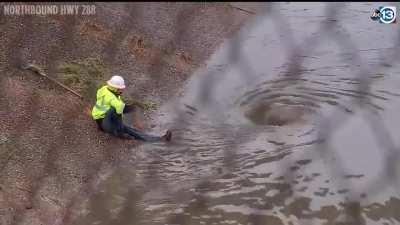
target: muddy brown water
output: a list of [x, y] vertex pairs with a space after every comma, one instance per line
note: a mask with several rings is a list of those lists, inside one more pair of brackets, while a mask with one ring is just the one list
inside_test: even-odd
[[[347, 47], [342, 48], [333, 35], [324, 36], [317, 30], [326, 16], [325, 3], [281, 3], [274, 9], [281, 16], [273, 18], [261, 15], [244, 27], [236, 37], [225, 42], [210, 59], [205, 67], [196, 72], [187, 84], [183, 95], [163, 106], [157, 114], [158, 125], [154, 128], [154, 134], [170, 127], [174, 132], [173, 143], [146, 143], [132, 150], [132, 158], [116, 169], [105, 172], [96, 194], [90, 196], [77, 223], [94, 224], [109, 224], [113, 219], [138, 224], [337, 224], [341, 222], [348, 224], [400, 224], [400, 203], [397, 160], [387, 161], [389, 157], [387, 143], [391, 139], [398, 145], [400, 94], [400, 65], [381, 58], [393, 53], [399, 28], [398, 24], [392, 25], [380, 24], [370, 19], [372, 10], [386, 3], [348, 3], [340, 10], [336, 30], [352, 41], [352, 45], [357, 51]], [[290, 45], [294, 42], [300, 45], [312, 35], [323, 40], [302, 53], [301, 73], [285, 75], [289, 65]], [[371, 86], [368, 94], [361, 89], [357, 73], [362, 66], [369, 72], [363, 78]], [[319, 135], [326, 127], [320, 125], [327, 121], [339, 126], [323, 141]], [[284, 28], [281, 34], [273, 20], [286, 22], [293, 35], [292, 40]], [[388, 130], [387, 134], [370, 125], [375, 118], [381, 119]], [[230, 63], [232, 46], [240, 44], [240, 54], [236, 55], [237, 63]], [[364, 97], [363, 108], [358, 107], [353, 101]], [[390, 176], [386, 176], [385, 167], [392, 165]], [[361, 66], [351, 53], [361, 56]], [[239, 42], [233, 41], [240, 36]]]

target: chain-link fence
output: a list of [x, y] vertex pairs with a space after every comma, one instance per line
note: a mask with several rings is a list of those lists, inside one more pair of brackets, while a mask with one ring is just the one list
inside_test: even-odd
[[[69, 17], [58, 24], [56, 30], [43, 31], [35, 22], [46, 23], [39, 17], [10, 17], [2, 15], [0, 24], [9, 36], [2, 38], [4, 52], [0, 93], [1, 97], [2, 117], [12, 116], [12, 120], [4, 120], [1, 128], [4, 132], [1, 153], [0, 214], [5, 224], [205, 224], [231, 223], [236, 224], [364, 224], [384, 218], [392, 224], [400, 223], [396, 212], [399, 208], [397, 197], [389, 196], [395, 203], [384, 208], [381, 203], [366, 205], [365, 196], [372, 199], [389, 186], [398, 187], [398, 148], [381, 116], [379, 108], [371, 99], [377, 93], [371, 91], [377, 75], [387, 76], [387, 71], [396, 71], [399, 54], [400, 36], [397, 24], [373, 24], [387, 28], [397, 36], [373, 66], [361, 56], [362, 52], [349, 34], [356, 31], [347, 30], [343, 23], [347, 9], [362, 3], [325, 3], [325, 11], [311, 18], [319, 28], [312, 34], [299, 41], [293, 30], [308, 28], [294, 27], [288, 22], [290, 15], [285, 10], [295, 10], [284, 3], [257, 3], [256, 11], [226, 3], [164, 3], [157, 6], [153, 3], [123, 3], [113, 5], [112, 10], [105, 4], [96, 4], [96, 18]], [[98, 15], [107, 15], [114, 20], [112, 33], [93, 26], [88, 34], [109, 38], [95, 47], [109, 70], [127, 71], [135, 63], [135, 71], [145, 70], [148, 75], [134, 88], [142, 90], [163, 86], [178, 71], [169, 69], [170, 64], [164, 58], [188, 50], [196, 32], [207, 13], [222, 12], [249, 17], [246, 29], [251, 31], [267, 21], [275, 28], [269, 33], [279, 38], [285, 52], [272, 52], [266, 62], [282, 54], [286, 56], [285, 65], [260, 73], [245, 52], [249, 37], [241, 31], [222, 46], [228, 54], [223, 66], [226, 70], [235, 68], [240, 75], [240, 85], [247, 93], [236, 93], [241, 104], [251, 108], [265, 106], [249, 113], [256, 117], [270, 112], [276, 103], [289, 105], [289, 111], [294, 109], [311, 114], [325, 103], [336, 106], [327, 114], [318, 114], [321, 118], [312, 131], [316, 132], [315, 139], [297, 143], [279, 143], [281, 133], [273, 129], [291, 125], [282, 121], [270, 131], [274, 118], [261, 118], [261, 126], [245, 126], [229, 124], [219, 114], [225, 112], [224, 104], [211, 105], [220, 89], [227, 88], [230, 74], [217, 69], [206, 69], [197, 85], [199, 91], [193, 94], [195, 101], [184, 109], [178, 107], [169, 112], [175, 118], [167, 124], [173, 127], [175, 143], [168, 145], [146, 144], [130, 147], [118, 159], [114, 155], [121, 153], [114, 146], [126, 147], [126, 143], [106, 136], [94, 138], [82, 129], [94, 128], [86, 115], [77, 117], [70, 110], [87, 107], [93, 101], [89, 99], [79, 103], [65, 102], [66, 108], [60, 111], [41, 107], [66, 101], [61, 97], [51, 101], [38, 88], [50, 88], [51, 92], [65, 97], [65, 92], [43, 78], [35, 78], [21, 68], [32, 60], [40, 61], [49, 76], [56, 73], [58, 63], [68, 57], [69, 49], [81, 47], [76, 43], [75, 36], [89, 20], [99, 21], [108, 19]], [[333, 188], [358, 191], [346, 197], [342, 196], [339, 205], [322, 206], [316, 210], [310, 209], [310, 199], [304, 198], [296, 186], [310, 161], [325, 161], [331, 177], [347, 177], [346, 166], [329, 140], [361, 109], [365, 123], [370, 127], [379, 147], [379, 154], [383, 159], [384, 172], [363, 187], [355, 187], [352, 179], [331, 180]], [[321, 53], [314, 53], [323, 45], [337, 46], [350, 74], [338, 78], [340, 82], [350, 80], [351, 90], [329, 85], [332, 80], [314, 80], [313, 69], [308, 67], [309, 59]], [[163, 22], [162, 13], [155, 24], [166, 23], [169, 30], [156, 50], [138, 53], [144, 39], [156, 39], [150, 35], [159, 32], [156, 27], [148, 27], [149, 14], [143, 10], [166, 11], [173, 18]], [[153, 189], [162, 189], [164, 196], [157, 204], [162, 207], [164, 201], [180, 210], [165, 211], [160, 222], [154, 212], [145, 209], [147, 194]], [[268, 179], [271, 174], [254, 172], [255, 165], [277, 163], [276, 170], [281, 172], [277, 182]], [[274, 150], [269, 149], [271, 145], [259, 142], [254, 153], [246, 153], [245, 148], [261, 134], [273, 137]], [[199, 109], [210, 108], [217, 119], [215, 124], [195, 123]], [[128, 62], [126, 50], [132, 30], [144, 35], [135, 39], [135, 62]], [[233, 18], [216, 15], [213, 19], [218, 21], [215, 30], [224, 29], [224, 34], [229, 34]], [[43, 49], [25, 49], [21, 47], [36, 41], [43, 44], [42, 37], [50, 43]], [[241, 193], [245, 196], [211, 198], [209, 193]], [[239, 179], [233, 185], [240, 190], [220, 184], [223, 179]], [[40, 130], [52, 130], [52, 143], [41, 136]], [[35, 89], [19, 92], [20, 84], [33, 83]], [[300, 3], [289, 3], [293, 5], [300, 4], [298, 9], [306, 17], [311, 10]], [[369, 22], [373, 7], [369, 10], [353, 12], [365, 15], [365, 23]], [[339, 92], [350, 99], [346, 104], [331, 94]], [[56, 119], [46, 114], [48, 110], [58, 113], [57, 123], [46, 123]], [[207, 54], [192, 50], [191, 55], [198, 55], [199, 63]], [[313, 82], [325, 85], [327, 89], [314, 90]], [[184, 169], [169, 172], [175, 161]], [[87, 55], [87, 48], [75, 51], [76, 56]], [[71, 137], [72, 132], [83, 132], [83, 138]], [[17, 180], [22, 176], [35, 178], [28, 182]], [[9, 199], [19, 193], [24, 193], [22, 199]], [[268, 193], [274, 189], [280, 190], [272, 198]], [[220, 205], [230, 206], [222, 212], [217, 210]], [[279, 79], [269, 79], [275, 72], [280, 74]], [[303, 162], [289, 157], [294, 152]], [[249, 207], [240, 208], [237, 214], [234, 208], [242, 204]], [[74, 187], [72, 180], [80, 180], [80, 185]], [[35, 158], [40, 158], [37, 165], [29, 162]], [[40, 143], [33, 148], [29, 147], [32, 142]], [[52, 192], [54, 197], [46, 197], [46, 192]], [[79, 169], [66, 166], [67, 161]], [[123, 16], [114, 19], [116, 11]], [[75, 163], [79, 158], [84, 158], [85, 162]], [[257, 178], [269, 181], [256, 183]], [[86, 153], [84, 148], [95, 148]], [[242, 191], [243, 186], [253, 191]], [[32, 207], [41, 209], [32, 213]], [[277, 112], [282, 115], [287, 108]], [[141, 60], [143, 54], [150, 57]], [[333, 72], [328, 69], [325, 76]]]

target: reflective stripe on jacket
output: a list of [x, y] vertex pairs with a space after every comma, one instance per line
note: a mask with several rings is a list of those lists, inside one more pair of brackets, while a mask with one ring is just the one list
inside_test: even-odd
[[125, 106], [125, 104], [122, 100], [120, 95], [117, 97], [114, 93], [109, 90], [107, 85], [104, 86], [97, 90], [96, 99], [97, 97], [96, 103], [92, 110], [92, 116], [94, 120], [100, 119], [105, 117], [106, 112], [111, 108], [109, 107], [114, 107], [116, 111], [118, 114], [122, 114]]

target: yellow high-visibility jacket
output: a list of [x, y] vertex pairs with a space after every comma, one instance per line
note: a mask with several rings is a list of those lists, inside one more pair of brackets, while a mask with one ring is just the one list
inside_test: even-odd
[[106, 113], [110, 108], [110, 107], [114, 107], [116, 111], [118, 114], [122, 114], [124, 110], [125, 104], [122, 100], [120, 95], [117, 97], [114, 93], [110, 91], [107, 85], [104, 86], [97, 90], [96, 99], [97, 97], [96, 103], [92, 110], [92, 118], [95, 120], [99, 119], [104, 118]]

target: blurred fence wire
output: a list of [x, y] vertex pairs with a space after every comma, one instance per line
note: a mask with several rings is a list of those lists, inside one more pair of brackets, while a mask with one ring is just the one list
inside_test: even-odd
[[[336, 43], [343, 52], [350, 53], [353, 74], [357, 82], [353, 91], [359, 93], [359, 98], [355, 98], [349, 103], [367, 111], [363, 115], [364, 121], [369, 125], [380, 147], [380, 153], [384, 156], [386, 168], [383, 175], [375, 179], [360, 192], [367, 193], [371, 198], [389, 185], [397, 188], [399, 150], [379, 114], [367, 107], [369, 102], [367, 97], [371, 94], [372, 75], [384, 73], [389, 67], [384, 64], [396, 64], [400, 53], [400, 28], [391, 52], [381, 57], [380, 66], [368, 67], [363, 61], [355, 44], [356, 40], [352, 40], [346, 35], [347, 31], [338, 25], [341, 11], [346, 10], [347, 3], [325, 3], [325, 15], [319, 24], [317, 32], [322, 35], [308, 37], [301, 43], [297, 41], [288, 22], [278, 8], [282, 3], [263, 3], [256, 13], [236, 6], [233, 8], [254, 17], [248, 27], [255, 26], [261, 21], [270, 20], [274, 27], [274, 32], [281, 37], [289, 57], [288, 66], [282, 73], [294, 82], [289, 85], [301, 84], [302, 80], [307, 77], [307, 72], [304, 68], [306, 58], [301, 56], [310, 55], [328, 40]], [[145, 191], [138, 193], [129, 185], [118, 194], [125, 197], [123, 203], [118, 209], [115, 216], [105, 209], [106, 203], [89, 199], [98, 194], [100, 173], [107, 164], [100, 160], [92, 165], [92, 169], [87, 174], [87, 182], [64, 203], [58, 206], [62, 209], [55, 220], [42, 219], [50, 224], [90, 224], [84, 219], [80, 221], [76, 215], [81, 211], [75, 208], [84, 201], [89, 202], [90, 214], [98, 224], [136, 224], [141, 223], [144, 210], [141, 206], [141, 196]], [[184, 215], [199, 215], [209, 212], [210, 202], [205, 193], [214, 188], [216, 179], [232, 171], [241, 170], [237, 156], [242, 145], [258, 134], [258, 129], [242, 129], [233, 130], [229, 127], [219, 129], [218, 139], [225, 139], [229, 144], [223, 151], [221, 170], [224, 172], [205, 176], [197, 180], [192, 196], [184, 198], [195, 199], [182, 212], [166, 214], [165, 224], [195, 224]], [[336, 161], [327, 164], [332, 175], [344, 177], [347, 173], [339, 155], [335, 155], [336, 150], [327, 142], [354, 114], [342, 114], [335, 111], [329, 115], [325, 115], [316, 129], [318, 141], [312, 145], [315, 151], [302, 153], [316, 160], [328, 159], [334, 153]], [[135, 7], [135, 3], [124, 3], [122, 7], [126, 18], [120, 21], [119, 29], [105, 45], [103, 50], [104, 58], [111, 65], [117, 61], [119, 52], [134, 26], [139, 26], [142, 12]], [[45, 165], [40, 170], [42, 175], [37, 178], [27, 191], [31, 202], [40, 197], [47, 179], [52, 176], [56, 177], [55, 183], [62, 186], [66, 182], [62, 176], [61, 168], [56, 163], [61, 157], [56, 150], [59, 143], [55, 142], [43, 146], [45, 150], [41, 156]], [[194, 4], [175, 3], [183, 4], [172, 25], [173, 32], [172, 39], [167, 41], [161, 48], [169, 49], [173, 52], [177, 51], [187, 32], [194, 22], [196, 12], [209, 4], [218, 7], [218, 3]], [[26, 53], [18, 46], [29, 41], [35, 34], [31, 18], [27, 17], [13, 18], [12, 22], [24, 24], [14, 31], [16, 36], [10, 42], [9, 52], [6, 52], [8, 69], [12, 71], [26, 62]], [[237, 34], [226, 46], [229, 50], [227, 68], [237, 68], [244, 84], [251, 84], [254, 79], [259, 76], [243, 53], [243, 43], [245, 38]], [[150, 157], [147, 176], [136, 184], [145, 190], [157, 185], [173, 199], [180, 199], [182, 193], [173, 191], [170, 185], [165, 183], [162, 173], [153, 165], [163, 160], [163, 156], [172, 152], [166, 150], [158, 154], [146, 153], [146, 157]], [[26, 104], [31, 104], [31, 113], [34, 117], [18, 129], [14, 129], [15, 144], [0, 152], [1, 156], [0, 167], [4, 172], [19, 149], [18, 145], [33, 127], [32, 120], [40, 117], [39, 103], [35, 99], [35, 91], [32, 89], [31, 98]], [[72, 17], [63, 24], [61, 33], [68, 35], [62, 38], [61, 46], [50, 46], [44, 58], [44, 64], [49, 72], [54, 71], [59, 54], [74, 45], [73, 35], [80, 28], [79, 19]], [[204, 77], [196, 97], [202, 105], [197, 107], [206, 107], [213, 98], [216, 89], [223, 87], [222, 77], [214, 76], [219, 72], [211, 70]], [[345, 222], [352, 224], [365, 224], [360, 206], [361, 196], [353, 196], [342, 200], [345, 204]], [[297, 175], [288, 169], [296, 162], [288, 159], [279, 163], [279, 169], [283, 171], [284, 183], [288, 185], [286, 190], [288, 196], [281, 201], [298, 197], [292, 187]], [[264, 207], [250, 212], [246, 218], [240, 220], [246, 224], [282, 224], [261, 216], [258, 211], [269, 210], [271, 206], [270, 202], [265, 202]], [[162, 74], [165, 64], [162, 60], [162, 55], [158, 55], [149, 62], [151, 75], [148, 82], [157, 82], [158, 75]], [[13, 214], [10, 225], [29, 224], [30, 208], [20, 209], [8, 213]], [[178, 129], [190, 129], [192, 125], [183, 110], [176, 109], [173, 124]], [[56, 135], [61, 143], [68, 134], [68, 129], [58, 129]], [[66, 112], [62, 117], [60, 127], [71, 127], [70, 119]], [[337, 186], [354, 189], [351, 180], [345, 180]], [[182, 157], [192, 157], [191, 163], [196, 163], [196, 154], [190, 155], [186, 152], [181, 151]], [[103, 148], [107, 155], [112, 155], [115, 150], [111, 146]], [[0, 27], [5, 25], [7, 19], [3, 16], [0, 21]], [[7, 81], [2, 75], [0, 83], [3, 87]], [[0, 96], [6, 96], [6, 90], [0, 88]], [[7, 174], [1, 173], [0, 181], [7, 178]], [[0, 99], [10, 105], [15, 104], [5, 99]], [[99, 11], [105, 6], [97, 3]], [[239, 179], [248, 180], [245, 174]], [[229, 27], [229, 20], [222, 22]], [[259, 197], [265, 196], [267, 192], [262, 192]], [[117, 175], [122, 179], [126, 174]], [[311, 224], [307, 221], [299, 224]], [[15, 53], [12, 49], [20, 49]], [[119, 172], [120, 166], [114, 171]]]

